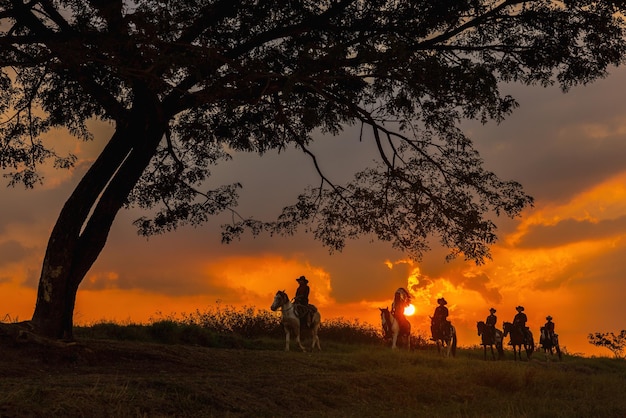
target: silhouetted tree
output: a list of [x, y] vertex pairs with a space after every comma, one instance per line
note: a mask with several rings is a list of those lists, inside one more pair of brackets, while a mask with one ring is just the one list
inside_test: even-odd
[[[320, 178], [319, 185], [306, 191], [273, 222], [238, 218], [224, 229], [224, 241], [232, 240], [245, 230], [292, 234], [302, 224], [332, 250], [342, 250], [346, 240], [370, 233], [419, 259], [433, 235], [455, 255], [482, 263], [496, 237], [492, 213], [515, 216], [532, 201], [514, 181], [504, 181], [484, 169], [481, 158], [457, 125], [463, 118], [500, 121], [516, 107], [515, 99], [500, 93], [500, 82], [547, 85], [558, 83], [564, 89], [605, 76], [609, 66], [622, 64], [624, 51], [623, 1], [398, 0], [138, 0], [132, 1], [73, 0], [0, 0], [0, 109], [4, 115], [0, 125], [1, 163], [12, 183], [31, 187], [41, 181], [37, 167], [52, 160], [57, 167], [72, 167], [76, 157], [52, 152], [50, 129], [65, 128], [80, 140], [92, 139], [85, 123], [94, 118], [110, 122], [115, 128], [104, 149], [67, 200], [50, 235], [42, 267], [32, 324], [39, 335], [70, 338], [77, 288], [103, 248], [116, 213], [126, 205], [152, 210], [135, 223], [143, 235], [161, 233], [186, 224], [200, 225], [210, 216], [236, 207], [238, 184], [208, 188], [211, 167], [238, 151], [259, 153], [293, 147], [312, 157]], [[338, 135], [349, 124], [361, 124], [367, 134], [362, 139], [376, 144], [379, 164], [358, 173], [350, 184], [337, 184], [321, 170], [309, 146], [314, 132]]]
[[601, 333], [597, 332], [588, 335], [588, 339], [590, 344], [600, 347], [603, 347], [608, 349], [613, 353], [616, 358], [624, 358], [626, 347], [626, 330], [621, 330], [619, 334], [616, 335], [612, 332]]

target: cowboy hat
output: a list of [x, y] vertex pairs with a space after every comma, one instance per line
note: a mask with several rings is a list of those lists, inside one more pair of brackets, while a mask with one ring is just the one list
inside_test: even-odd
[[546, 320], [552, 320], [552, 318], [550, 315], [546, 317]]
[[295, 281], [299, 282], [308, 283], [308, 280], [304, 277], [306, 276], [301, 276]]
[[495, 313], [496, 311], [496, 309], [494, 308], [490, 308], [489, 310], [490, 312]]
[[443, 305], [447, 304], [447, 302], [443, 297], [438, 299], [437, 298], [437, 302], [440, 304], [445, 304]]
[[515, 309], [517, 310], [524, 311], [524, 307], [522, 306], [517, 306]]

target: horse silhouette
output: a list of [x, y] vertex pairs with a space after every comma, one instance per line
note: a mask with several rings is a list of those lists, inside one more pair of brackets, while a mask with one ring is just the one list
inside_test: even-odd
[[503, 332], [495, 327], [488, 327], [484, 321], [478, 321], [477, 324], [477, 330], [478, 334], [481, 338], [481, 344], [484, 349], [484, 359], [487, 360], [487, 346], [490, 347], [492, 359], [495, 360], [494, 345], [498, 353], [498, 359], [502, 359], [504, 355], [503, 344]]
[[510, 335], [510, 343], [513, 347], [514, 355], [514, 360], [517, 360], [519, 355], [520, 362], [522, 360], [521, 353], [522, 347], [524, 347], [527, 355], [527, 359], [530, 360], [534, 350], [534, 341], [531, 330], [528, 330], [528, 337], [520, 326], [515, 326], [509, 322], [505, 322], [503, 326], [504, 332], [503, 337]]
[[[286, 340], [285, 351], [290, 351], [290, 337], [292, 333], [295, 337], [296, 341], [302, 351], [307, 351], [302, 344], [300, 338], [302, 328], [307, 328], [306, 324], [301, 323], [300, 318], [296, 315], [295, 306], [284, 291], [279, 290], [275, 295], [274, 300], [270, 308], [273, 311], [281, 310], [282, 316], [282, 322], [286, 335]], [[318, 333], [321, 321], [321, 315], [316, 308], [311, 321], [310, 328], [312, 335], [312, 340], [311, 351], [316, 347], [321, 351], [320, 343]]]
[[381, 320], [383, 331], [383, 338], [392, 340], [392, 349], [396, 349], [397, 345], [398, 337], [405, 338], [407, 347], [410, 351], [411, 344], [410, 337], [411, 330], [410, 323], [407, 322], [408, 326], [401, 326], [400, 322], [392, 315], [388, 308], [378, 308], [381, 312]]

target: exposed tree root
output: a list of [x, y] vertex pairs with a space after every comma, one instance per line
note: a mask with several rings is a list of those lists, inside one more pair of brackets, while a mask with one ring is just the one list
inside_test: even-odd
[[59, 348], [64, 348], [76, 345], [77, 343], [73, 341], [66, 341], [51, 339], [37, 334], [34, 325], [29, 321], [22, 321], [24, 322], [10, 323], [0, 323], [0, 339], [4, 342], [12, 342], [16, 344], [21, 344], [32, 343], [43, 346]]

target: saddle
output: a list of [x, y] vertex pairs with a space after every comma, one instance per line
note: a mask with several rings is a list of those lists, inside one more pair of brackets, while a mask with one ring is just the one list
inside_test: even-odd
[[441, 339], [446, 339], [450, 337], [450, 333], [451, 321], [447, 320], [442, 320], [444, 321], [433, 322], [431, 326], [431, 330], [434, 340]]
[[553, 345], [556, 345], [558, 340], [558, 334], [555, 333], [547, 330], [546, 331], [545, 327], [541, 327], [540, 330], [541, 331], [540, 344], [544, 344], [549, 343]]
[[318, 310], [315, 306], [311, 304], [306, 305], [300, 304], [294, 304], [294, 312], [296, 316], [301, 320], [301, 326], [311, 327], [310, 326], [312, 315]]
[[530, 331], [529, 327], [522, 326], [518, 325], [513, 326], [517, 329], [517, 330], [522, 336], [522, 340], [524, 344], [531, 344], [531, 340]]

